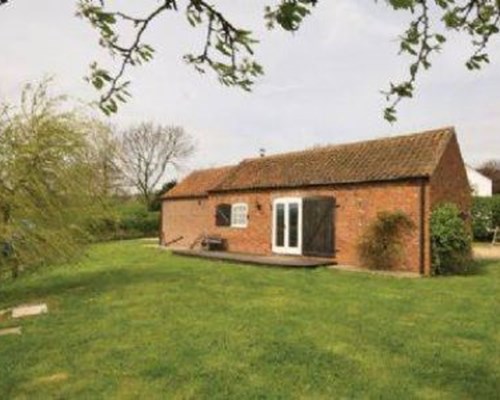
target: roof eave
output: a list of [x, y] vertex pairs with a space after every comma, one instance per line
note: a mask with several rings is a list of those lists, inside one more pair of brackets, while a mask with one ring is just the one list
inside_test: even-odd
[[208, 194], [200, 194], [196, 195], [178, 195], [162, 197], [161, 200], [162, 201], [175, 200], [183, 200], [196, 199], [207, 198], [208, 196]]
[[429, 179], [432, 174], [424, 174], [420, 175], [403, 176], [395, 178], [391, 178], [368, 180], [355, 180], [338, 182], [318, 183], [299, 184], [289, 185], [260, 186], [241, 188], [213, 189], [208, 191], [209, 196], [211, 194], [241, 191], [264, 190], [268, 190], [291, 189], [304, 187], [305, 188], [332, 186], [341, 186], [357, 184], [383, 183], [394, 182], [409, 181], [425, 179]]

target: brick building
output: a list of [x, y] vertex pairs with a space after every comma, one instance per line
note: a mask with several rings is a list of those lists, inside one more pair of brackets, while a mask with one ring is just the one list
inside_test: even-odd
[[466, 214], [470, 209], [471, 197], [464, 164], [453, 127], [419, 133], [348, 144], [328, 146], [301, 151], [244, 160], [233, 166], [195, 171], [164, 196], [162, 207], [162, 244], [188, 248], [196, 244], [203, 235], [218, 235], [226, 240], [228, 251], [255, 254], [288, 254], [330, 257], [340, 264], [358, 265], [357, 245], [364, 230], [380, 211], [404, 211], [413, 221], [416, 228], [406, 242], [405, 259], [400, 269], [428, 274], [430, 270], [430, 257], [429, 222], [431, 209], [441, 202], [453, 202]]

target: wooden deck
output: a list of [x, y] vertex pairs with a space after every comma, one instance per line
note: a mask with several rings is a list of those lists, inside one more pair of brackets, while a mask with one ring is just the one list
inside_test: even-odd
[[171, 252], [175, 255], [207, 259], [220, 261], [263, 266], [274, 266], [288, 268], [315, 268], [323, 266], [327, 266], [336, 264], [335, 260], [330, 258], [324, 258], [293, 256], [272, 255], [270, 256], [236, 253], [220, 251], [212, 251], [175, 249]]

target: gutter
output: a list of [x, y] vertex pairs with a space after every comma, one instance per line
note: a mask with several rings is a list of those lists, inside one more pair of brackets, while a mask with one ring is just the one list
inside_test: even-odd
[[355, 180], [338, 182], [316, 183], [282, 184], [271, 186], [267, 185], [263, 186], [254, 186], [241, 188], [216, 188], [207, 191], [208, 195], [215, 194], [225, 194], [231, 192], [250, 192], [254, 191], [277, 190], [310, 189], [328, 187], [337, 187], [357, 185], [372, 185], [388, 183], [414, 182], [417, 180], [424, 180], [429, 178], [430, 174], [422, 174], [424, 175], [404, 176], [393, 178], [383, 178], [371, 180]]
[[209, 196], [206, 194], [200, 194], [198, 195], [187, 195], [173, 196], [169, 196], [163, 197], [159, 200], [164, 201], [185, 200], [191, 200], [208, 198]]
[[[163, 228], [163, 201], [162, 201], [160, 205], [160, 220], [158, 232], [159, 240], [160, 247], [164, 245]], [[161, 199], [163, 200], [163, 198]]]

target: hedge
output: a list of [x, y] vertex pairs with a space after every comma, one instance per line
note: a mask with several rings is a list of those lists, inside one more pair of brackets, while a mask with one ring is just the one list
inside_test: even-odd
[[461, 217], [459, 209], [453, 203], [444, 203], [432, 211], [430, 224], [431, 232], [432, 256], [432, 274], [437, 275], [466, 272], [471, 264], [472, 251], [471, 247], [472, 241], [471, 235], [466, 223]]
[[144, 205], [140, 202], [133, 200], [126, 200], [122, 201], [118, 201], [110, 206], [111, 210], [106, 216], [102, 218], [92, 227], [93, 239], [95, 241], [127, 239], [146, 237], [157, 237], [159, 234], [160, 216], [160, 212], [156, 212], [147, 211]]
[[472, 214], [472, 227], [474, 240], [481, 241], [488, 241], [492, 239], [492, 230], [496, 227], [500, 227], [500, 195], [495, 195], [491, 197], [473, 197]]

